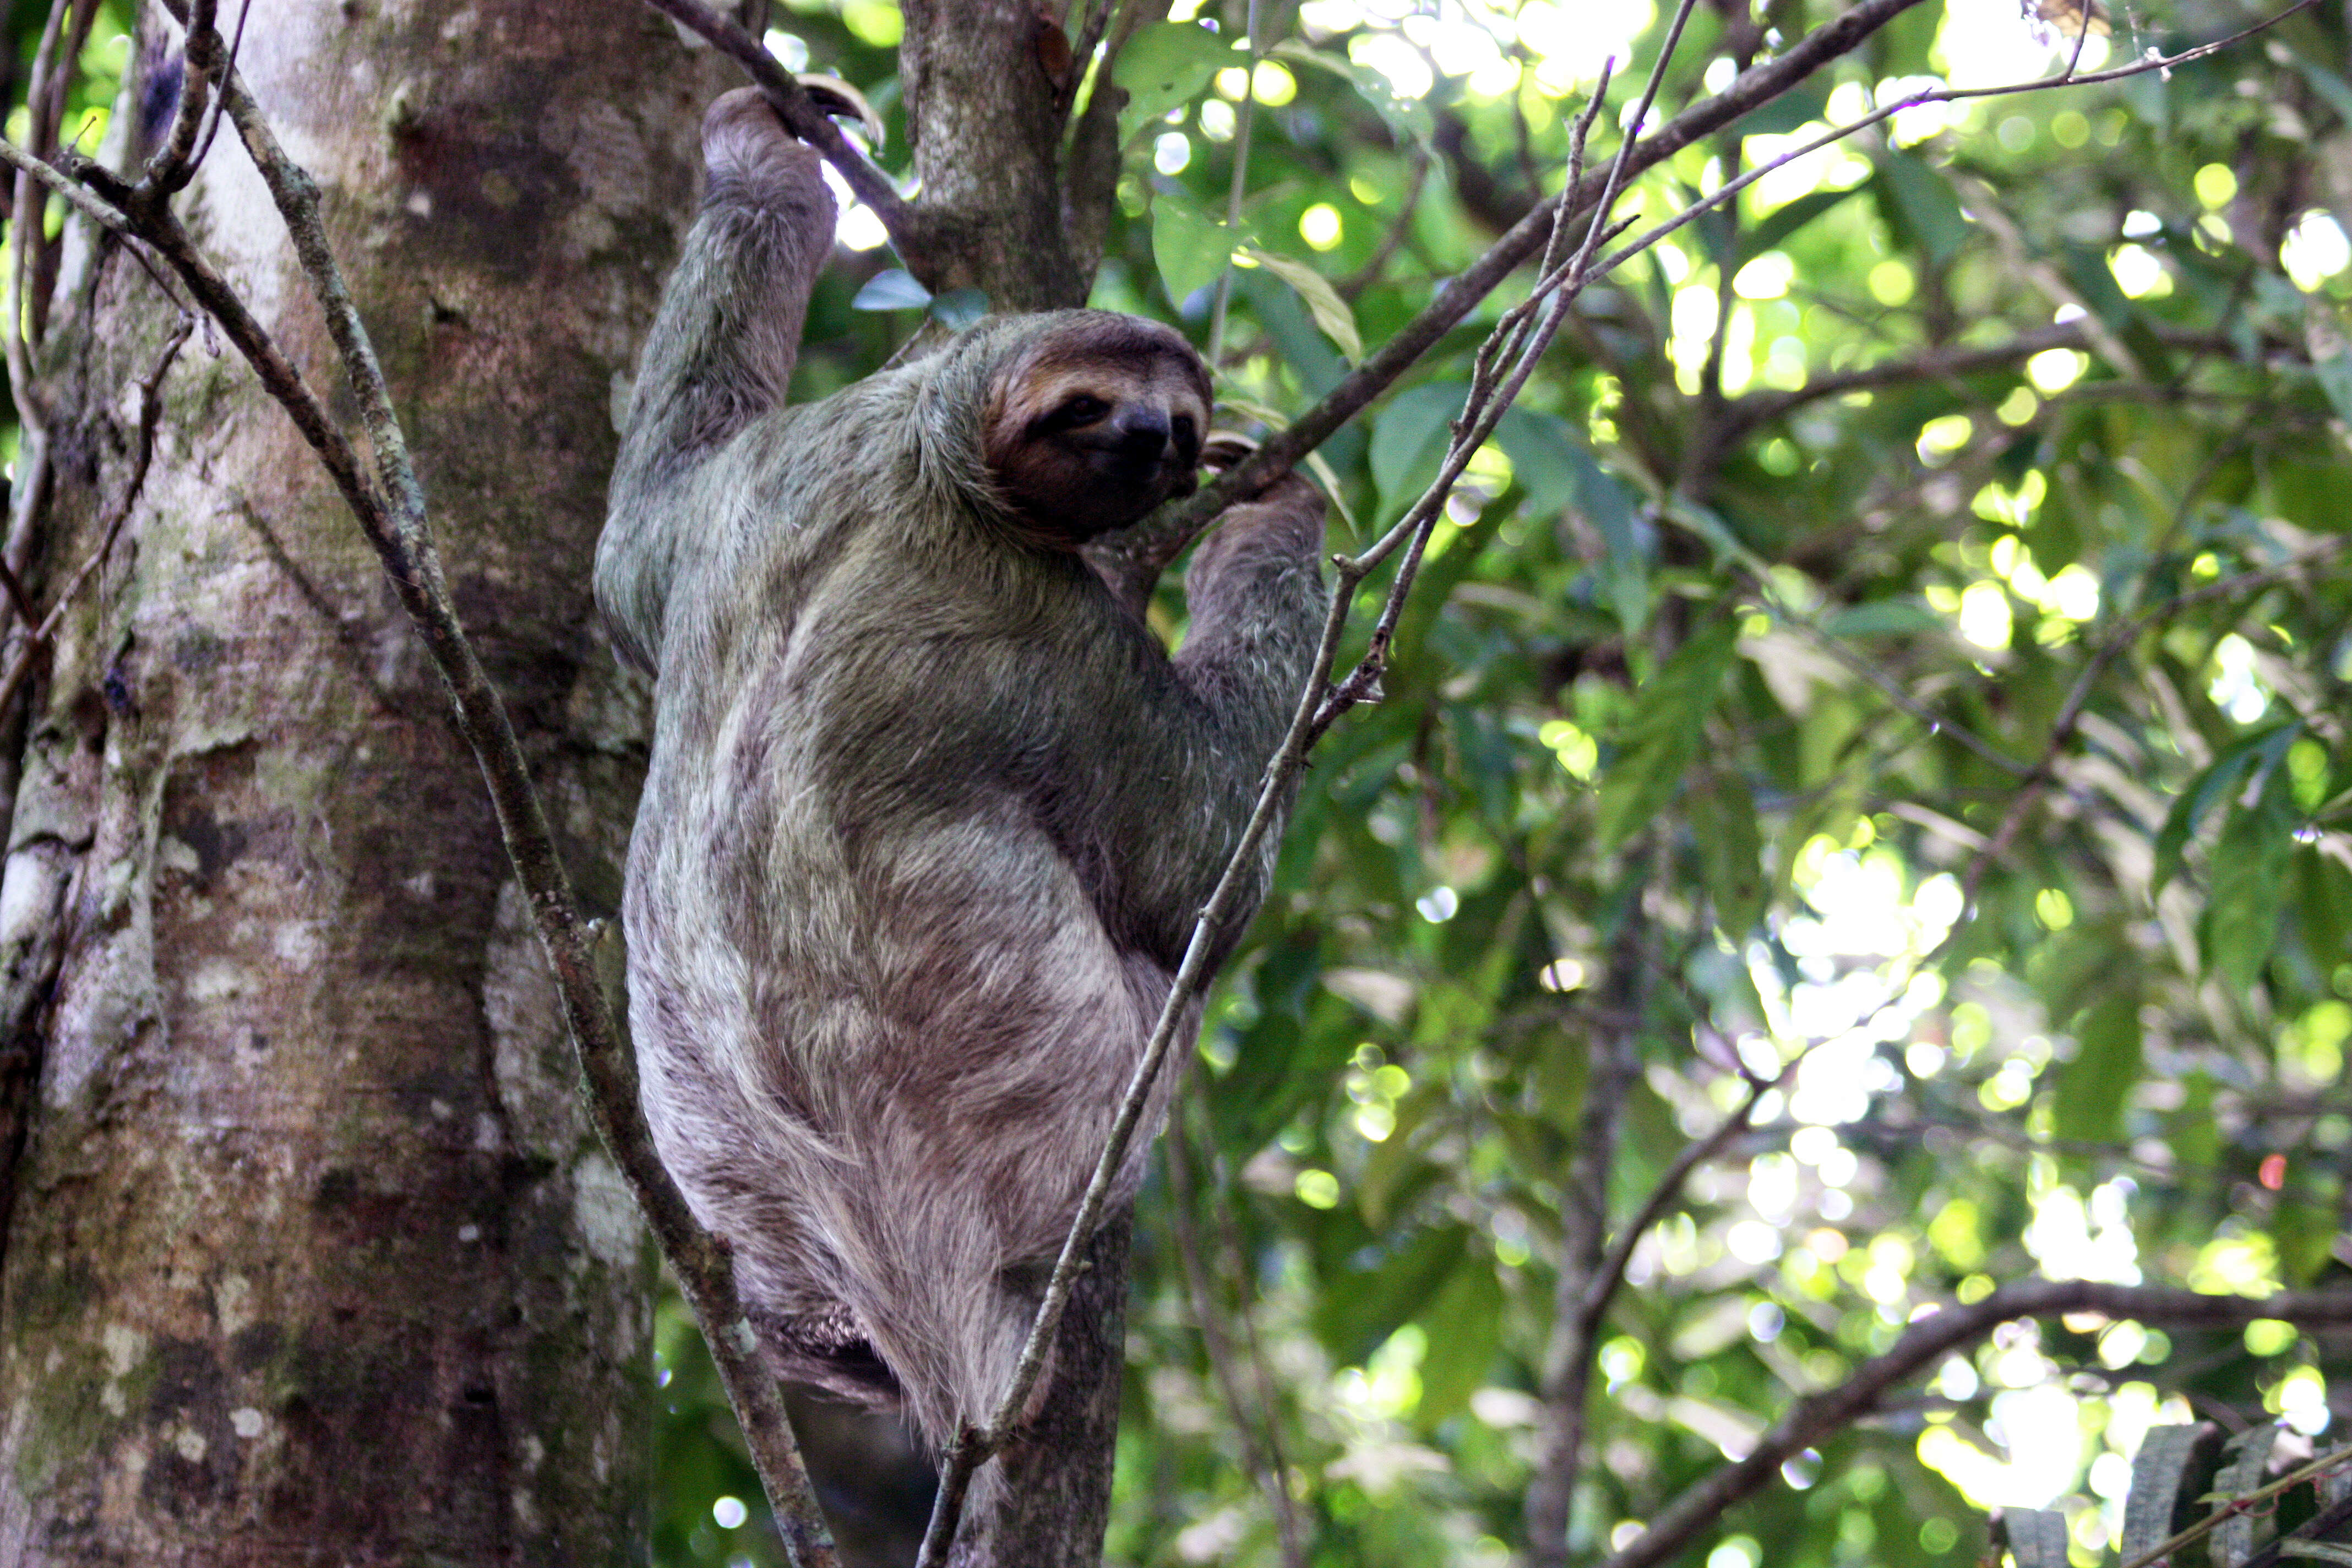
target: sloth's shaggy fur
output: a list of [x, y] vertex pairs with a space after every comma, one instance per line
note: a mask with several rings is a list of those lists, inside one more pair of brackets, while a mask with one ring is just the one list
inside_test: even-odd
[[[704, 1222], [732, 1243], [741, 1290], [779, 1371], [881, 1405], [902, 1403], [932, 1444], [989, 1414], [1008, 1384], [1030, 1316], [1200, 909], [1238, 835], [1306, 671], [1323, 608], [1321, 498], [1293, 479], [1228, 511], [1189, 567], [1190, 635], [1173, 660], [1070, 546], [1104, 525], [1106, 500], [1082, 477], [1059, 492], [1014, 495], [1003, 471], [1045, 424], [1003, 425], [1048, 374], [1162, 416], [1206, 402], [1198, 360], [1168, 328], [1096, 311], [985, 321], [929, 357], [796, 409], [781, 407], [810, 286], [829, 247], [834, 213], [811, 153], [730, 94], [705, 129], [711, 188], [646, 352], [597, 562], [597, 597], [624, 656], [656, 673], [655, 731], [625, 896], [631, 1014], [646, 1112], [663, 1157]], [[1194, 447], [1164, 459], [1144, 504], [1191, 486]], [[1146, 1145], [1139, 1140], [1121, 1187], [1132, 1194]], [[1257, 900], [1251, 896], [1223, 935], [1230, 945]]]

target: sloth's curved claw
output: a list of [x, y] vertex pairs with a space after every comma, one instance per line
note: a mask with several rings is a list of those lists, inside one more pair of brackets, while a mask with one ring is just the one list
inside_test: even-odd
[[1221, 474], [1237, 465], [1258, 448], [1258, 441], [1239, 432], [1213, 430], [1204, 441], [1200, 457], [1200, 465]]
[[833, 118], [852, 120], [859, 125], [872, 146], [878, 149], [887, 138], [884, 120], [857, 88], [835, 77], [821, 73], [801, 73], [795, 79], [822, 111]]

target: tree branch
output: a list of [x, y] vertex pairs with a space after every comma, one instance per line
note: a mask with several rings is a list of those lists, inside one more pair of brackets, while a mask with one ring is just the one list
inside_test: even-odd
[[1845, 1429], [1876, 1408], [1893, 1389], [1955, 1351], [2013, 1320], [2085, 1310], [2177, 1327], [2237, 1328], [2261, 1318], [2310, 1325], [2352, 1325], [2352, 1290], [2280, 1293], [2263, 1300], [2078, 1280], [2030, 1282], [2004, 1287], [1973, 1305], [1946, 1307], [1912, 1324], [1893, 1349], [1872, 1360], [1837, 1387], [1798, 1402], [1745, 1458], [1722, 1466], [1664, 1509], [1636, 1541], [1606, 1560], [1601, 1568], [1650, 1568], [1673, 1560], [1717, 1521], [1726, 1510], [1767, 1486], [1784, 1462]]

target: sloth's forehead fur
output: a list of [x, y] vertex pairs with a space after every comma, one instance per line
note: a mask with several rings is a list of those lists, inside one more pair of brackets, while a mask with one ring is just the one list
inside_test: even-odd
[[1160, 323], [1105, 311], [1074, 311], [1060, 315], [1002, 364], [992, 381], [989, 424], [998, 428], [1020, 428], [1075, 395], [1089, 395], [1112, 404], [1140, 399], [1173, 405], [1189, 397], [1197, 401], [1204, 416], [1212, 396], [1207, 374], [1196, 353], [1180, 334]]

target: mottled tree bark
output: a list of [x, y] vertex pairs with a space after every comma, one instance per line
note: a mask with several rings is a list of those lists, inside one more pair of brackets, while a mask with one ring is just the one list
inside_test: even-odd
[[[341, 501], [241, 362], [197, 340], [171, 375], [153, 477], [33, 695], [0, 902], [0, 1042], [18, 1085], [13, 1207], [0, 1259], [0, 1564], [604, 1563], [643, 1558], [650, 1256], [625, 1191], [577, 1102], [570, 1049], [470, 754], [448, 725], [445, 698]], [[614, 906], [639, 765], [644, 692], [618, 674], [592, 624], [588, 573], [614, 438], [609, 411], [691, 211], [699, 110], [726, 77], [647, 11], [547, 0], [255, 0], [239, 62], [282, 139], [324, 186], [337, 247], [399, 396], [462, 612], [522, 731], [584, 898]], [[58, 491], [36, 558], [51, 591], [89, 551], [99, 500], [120, 488], [126, 398], [171, 321], [152, 282], [118, 253], [86, 257], [50, 341]], [[184, 205], [193, 228], [316, 385], [342, 393], [325, 334], [244, 150], [225, 132]]]

